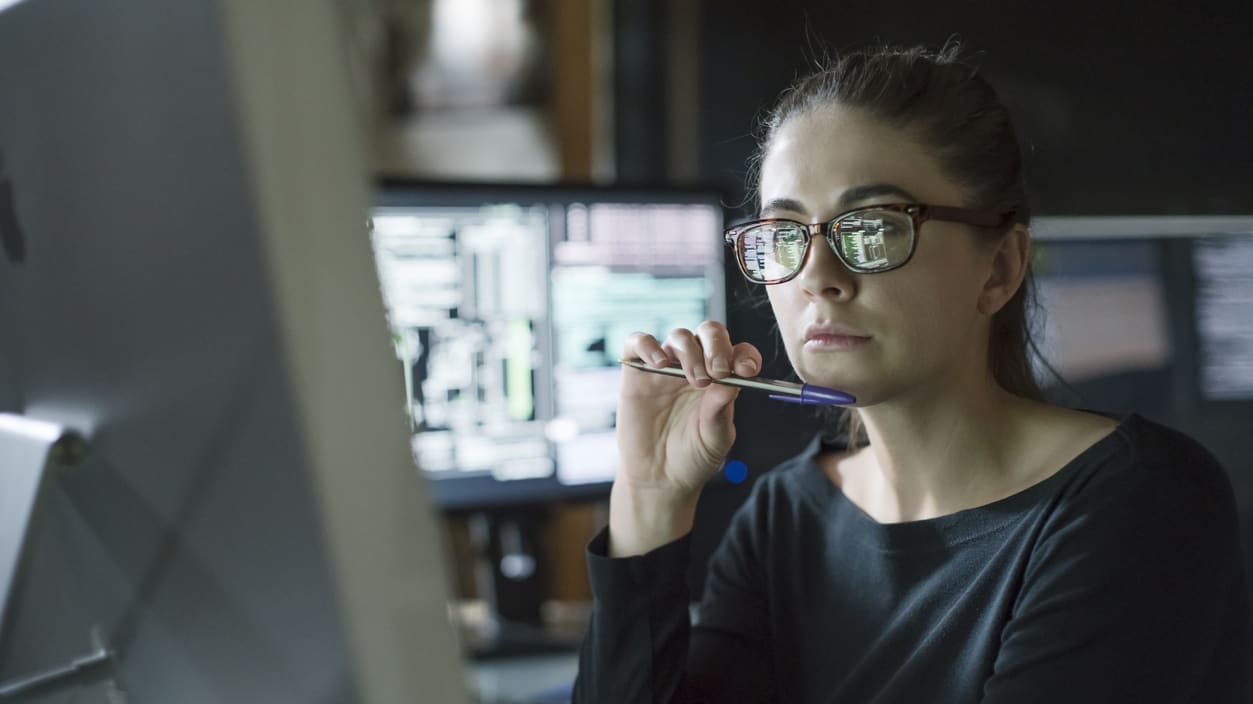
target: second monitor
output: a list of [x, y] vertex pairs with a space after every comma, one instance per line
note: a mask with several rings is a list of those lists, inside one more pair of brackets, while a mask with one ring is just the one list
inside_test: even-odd
[[373, 217], [372, 237], [398, 357], [402, 360], [412, 421], [414, 456], [434, 480], [437, 499], [448, 510], [602, 493], [615, 474], [616, 456], [613, 433], [620, 372], [618, 361], [626, 336], [637, 330], [663, 337], [674, 327], [694, 327], [706, 319], [725, 320], [721, 194], [706, 190], [600, 188], [594, 187], [456, 185], [387, 180], [381, 184]]

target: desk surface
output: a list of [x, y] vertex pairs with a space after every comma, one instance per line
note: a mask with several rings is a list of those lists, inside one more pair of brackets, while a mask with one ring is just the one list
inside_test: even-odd
[[532, 655], [468, 662], [467, 667], [473, 690], [481, 704], [564, 704], [569, 702], [570, 690], [577, 672], [578, 653], [560, 653], [556, 654]]

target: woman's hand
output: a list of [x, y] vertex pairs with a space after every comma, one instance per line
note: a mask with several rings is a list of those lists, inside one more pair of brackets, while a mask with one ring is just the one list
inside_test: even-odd
[[611, 499], [610, 531], [611, 554], [618, 556], [646, 552], [686, 533], [691, 527], [691, 518], [701, 488], [717, 471], [735, 438], [734, 403], [740, 389], [711, 383], [711, 379], [730, 375], [755, 376], [761, 368], [761, 353], [749, 343], [732, 344], [724, 324], [706, 320], [694, 332], [683, 328], [672, 331], [663, 343], [645, 333], [633, 333], [624, 345], [623, 358], [639, 359], [652, 366], [681, 365], [685, 380], [624, 367], [617, 417], [618, 468]]

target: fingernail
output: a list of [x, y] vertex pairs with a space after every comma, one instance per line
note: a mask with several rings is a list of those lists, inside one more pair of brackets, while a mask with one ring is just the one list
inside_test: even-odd
[[651, 357], [653, 366], [659, 368], [667, 366], [669, 362], [667, 356], [661, 353], [657, 353]]
[[726, 358], [721, 356], [715, 356], [712, 360], [712, 369], [716, 372], [725, 374], [726, 373], [730, 373], [731, 369]]
[[751, 376], [757, 372], [757, 365], [752, 359], [742, 359], [737, 362], [737, 367], [745, 376]]

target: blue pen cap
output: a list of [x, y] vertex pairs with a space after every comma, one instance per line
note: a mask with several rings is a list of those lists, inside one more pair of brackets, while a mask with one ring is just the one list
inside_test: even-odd
[[808, 405], [848, 405], [856, 402], [855, 397], [845, 392], [820, 386], [806, 384], [802, 386], [800, 396], [795, 396], [780, 394], [769, 394], [770, 398], [786, 402]]
[[824, 405], [848, 405], [856, 402], [855, 397], [845, 392], [820, 386], [806, 384], [802, 386], [801, 397], [803, 402]]

